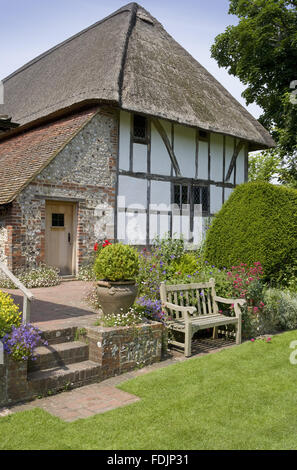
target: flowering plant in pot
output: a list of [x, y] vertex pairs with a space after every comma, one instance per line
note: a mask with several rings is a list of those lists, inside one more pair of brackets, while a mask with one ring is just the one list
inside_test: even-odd
[[94, 268], [97, 280], [97, 294], [104, 314], [120, 313], [125, 312], [132, 306], [137, 295], [136, 278], [139, 271], [139, 258], [138, 253], [133, 247], [119, 243], [114, 245], [108, 244], [99, 251], [95, 261]]

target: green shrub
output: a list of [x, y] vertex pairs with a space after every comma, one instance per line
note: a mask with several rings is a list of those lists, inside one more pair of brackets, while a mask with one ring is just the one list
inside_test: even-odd
[[179, 259], [185, 252], [185, 248], [184, 241], [182, 237], [178, 238], [171, 238], [170, 233], [168, 233], [161, 238], [158, 235], [153, 241], [152, 246], [152, 250], [153, 254], [157, 256], [161, 256], [164, 263], [170, 263], [174, 259]]
[[21, 323], [21, 313], [18, 306], [14, 302], [11, 296], [5, 293], [0, 291], [0, 339], [6, 334], [11, 332], [13, 326], [18, 327]]
[[194, 253], [184, 253], [180, 258], [176, 259], [174, 259], [170, 265], [170, 273], [174, 276], [176, 272], [177, 273], [181, 275], [193, 275], [197, 270], [198, 272], [198, 263], [197, 258]]
[[296, 264], [297, 242], [297, 191], [293, 189], [262, 182], [248, 183], [238, 186], [216, 216], [206, 235], [205, 252], [206, 259], [219, 267], [230, 266], [241, 262], [251, 264], [256, 260], [261, 262], [267, 278], [274, 276], [286, 266], [292, 266]]
[[270, 325], [272, 329], [278, 331], [278, 330], [295, 329], [297, 328], [297, 295], [289, 292], [285, 292], [279, 289], [274, 288], [270, 288], [265, 291], [264, 299], [265, 307], [264, 313], [264, 317], [263, 321]]
[[117, 244], [107, 246], [102, 250], [99, 253], [95, 261], [94, 270], [98, 280], [118, 281], [123, 280], [135, 280], [139, 271], [139, 256], [137, 251], [133, 247], [119, 243]]

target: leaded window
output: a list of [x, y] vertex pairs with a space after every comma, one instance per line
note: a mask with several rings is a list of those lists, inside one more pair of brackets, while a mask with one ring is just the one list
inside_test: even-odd
[[134, 142], [139, 143], [147, 143], [147, 118], [143, 116], [135, 114], [133, 120], [133, 138]]

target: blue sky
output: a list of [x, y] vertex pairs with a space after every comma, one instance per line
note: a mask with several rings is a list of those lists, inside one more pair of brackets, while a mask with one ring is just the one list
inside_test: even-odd
[[[74, 34], [103, 18], [127, 3], [125, 0], [111, 0], [107, 1], [93, 0], [16, 0], [9, 2], [5, 0], [0, 0], [0, 79], [5, 77], [38, 55]], [[229, 0], [140, 0], [139, 3], [161, 22], [167, 31], [205, 67], [231, 92], [236, 99], [246, 106], [245, 101], [241, 96], [244, 87], [239, 80], [229, 75], [225, 69], [220, 69], [210, 55], [210, 48], [216, 35], [224, 31], [228, 25], [237, 23], [237, 18], [228, 14]], [[261, 109], [256, 105], [251, 105], [247, 108], [257, 119], [261, 113]]]

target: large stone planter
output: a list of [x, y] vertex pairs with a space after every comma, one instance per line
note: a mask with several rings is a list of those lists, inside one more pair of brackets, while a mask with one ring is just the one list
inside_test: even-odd
[[97, 281], [97, 295], [103, 311], [104, 315], [111, 314], [117, 314], [127, 312], [133, 304], [135, 300], [137, 295], [138, 289], [134, 281], [121, 281], [117, 282], [105, 281]]

